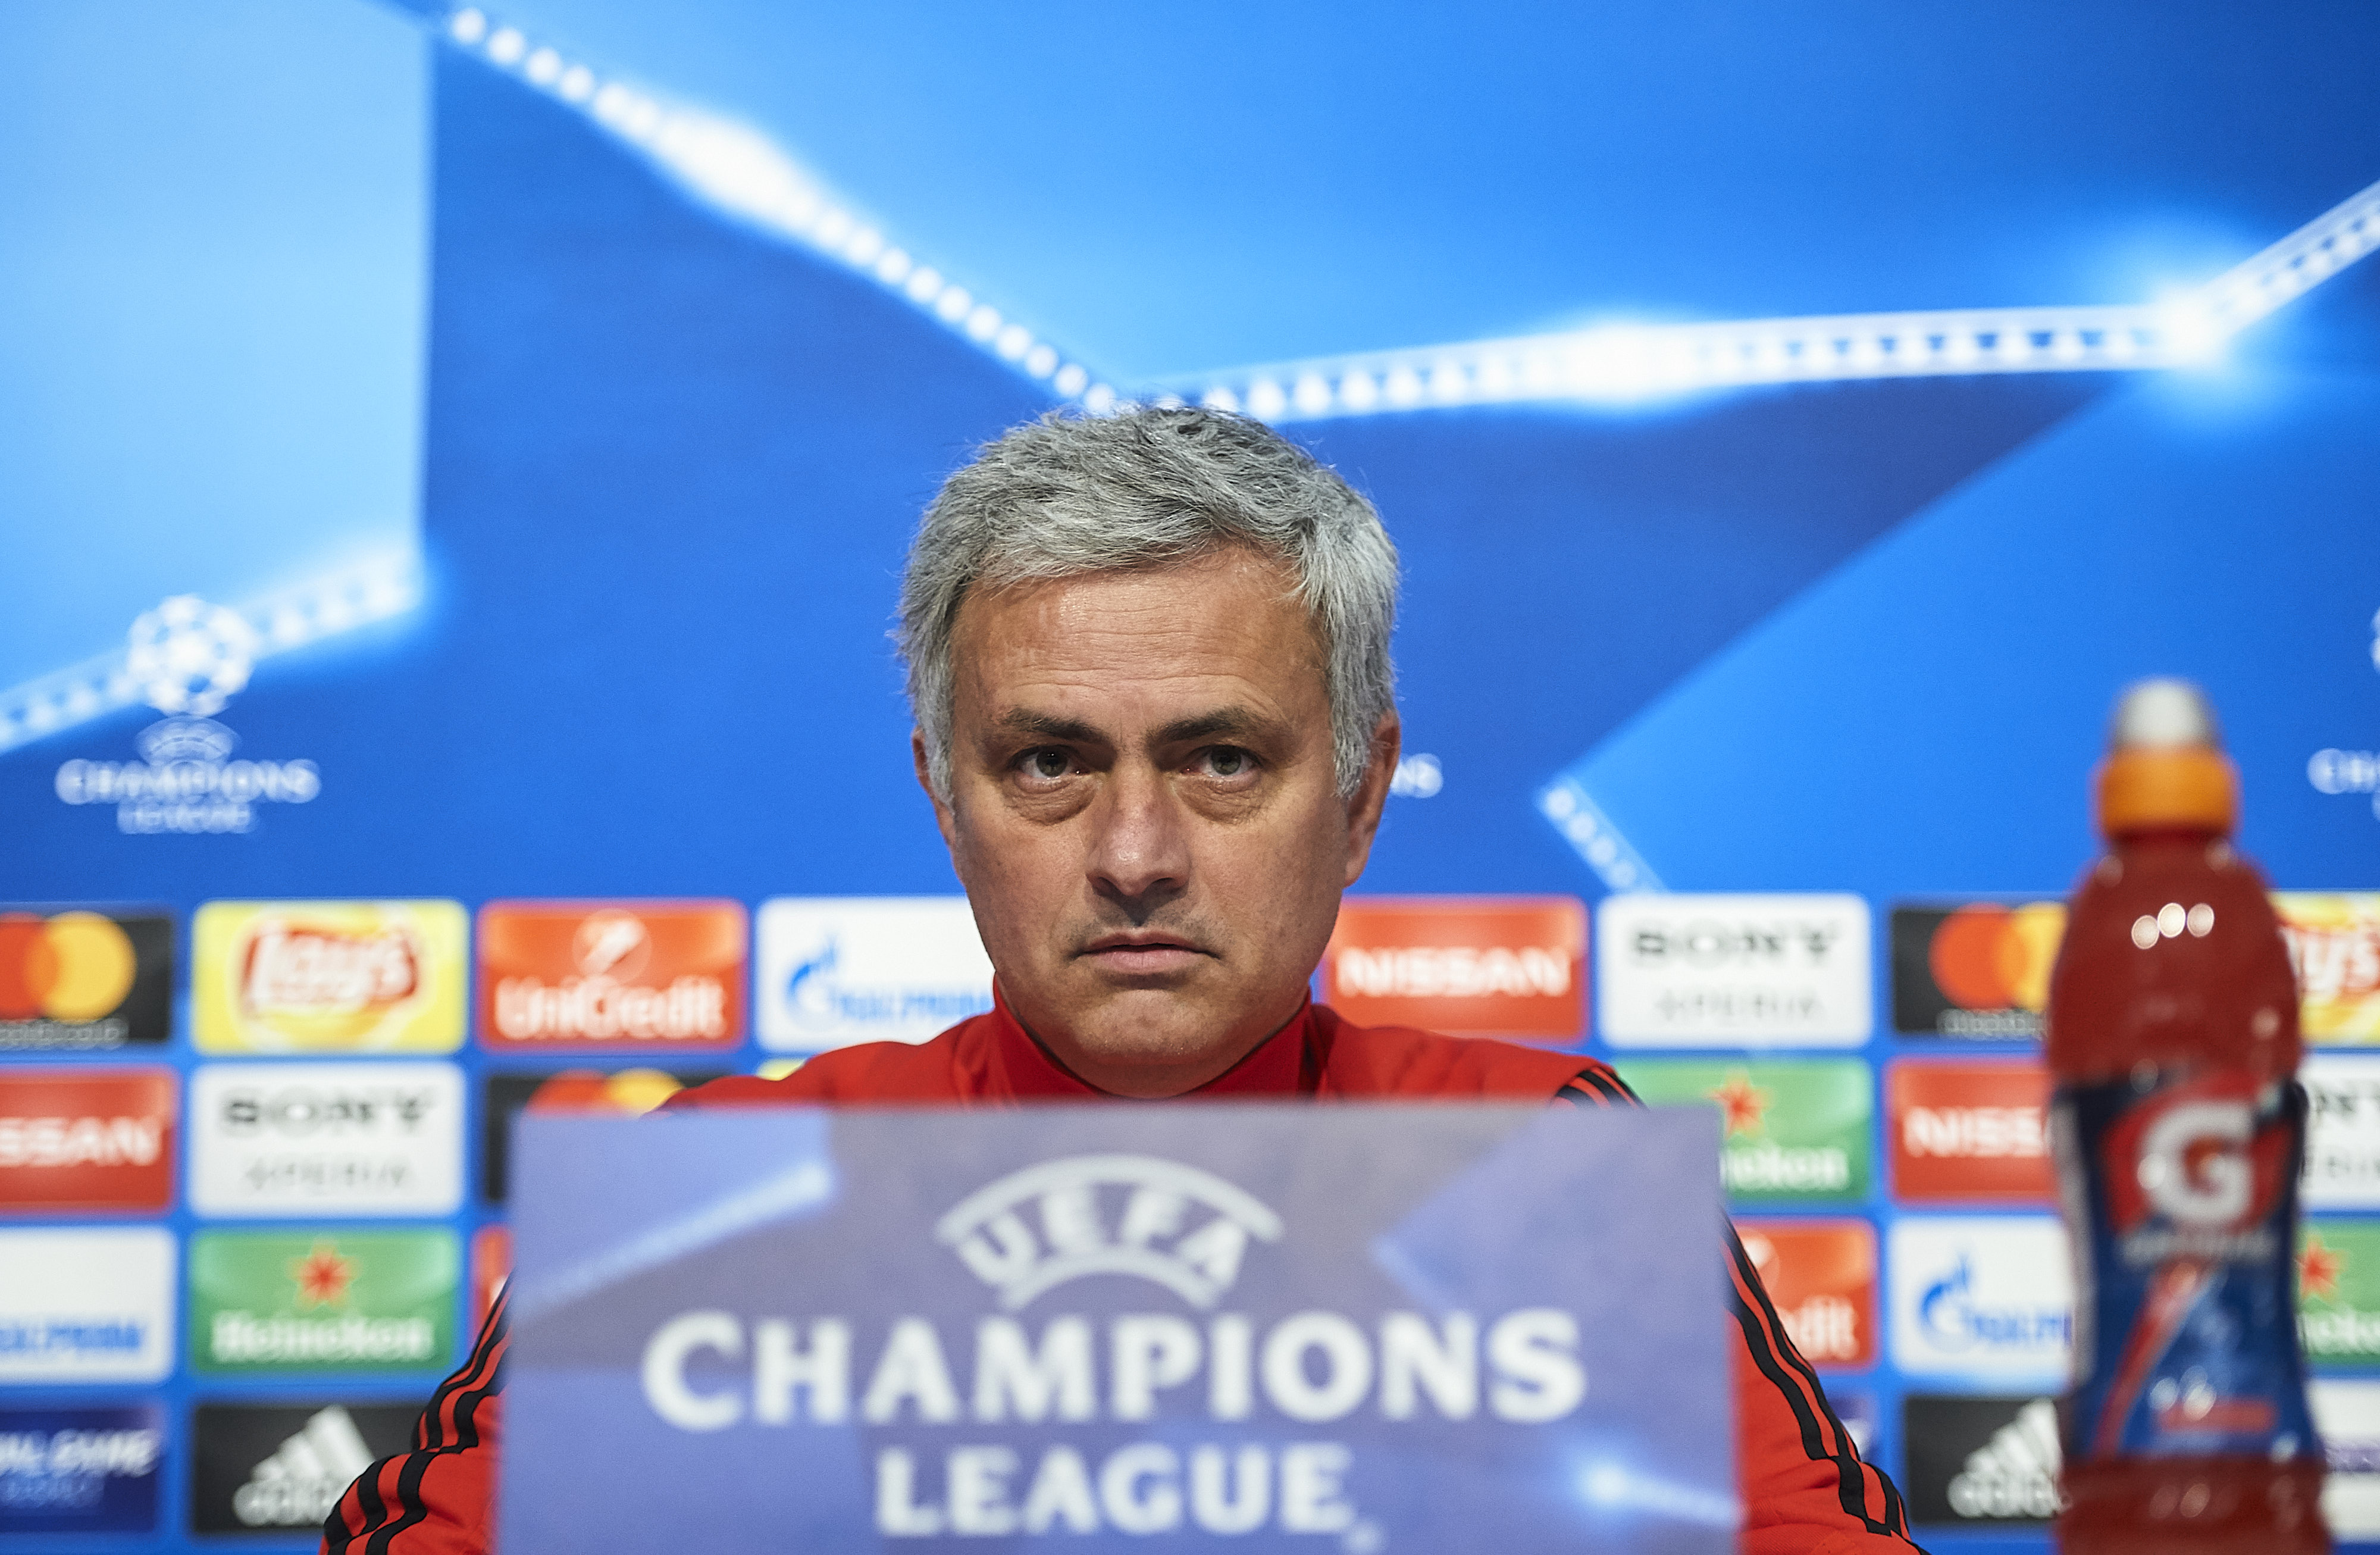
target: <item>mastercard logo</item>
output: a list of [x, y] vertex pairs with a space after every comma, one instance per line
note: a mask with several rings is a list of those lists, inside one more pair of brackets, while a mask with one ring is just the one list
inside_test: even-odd
[[2050, 976], [2065, 925], [2066, 912], [2061, 904], [2044, 902], [2014, 906], [1985, 903], [1961, 906], [1945, 916], [1933, 935], [1927, 952], [1928, 969], [1942, 997], [1957, 1007], [1981, 1011], [2013, 1009], [2039, 1012], [2046, 1006]]
[[138, 966], [137, 950], [122, 927], [107, 917], [89, 912], [70, 912], [49, 916], [0, 912], [0, 1020], [93, 1021], [117, 1011], [132, 989]]

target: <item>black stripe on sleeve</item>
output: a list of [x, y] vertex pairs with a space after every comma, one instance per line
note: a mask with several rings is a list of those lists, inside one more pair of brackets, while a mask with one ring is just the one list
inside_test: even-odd
[[[369, 1534], [386, 1514], [379, 1487], [379, 1476], [390, 1460], [383, 1459], [371, 1464], [339, 1500], [326, 1517], [323, 1531], [323, 1555], [343, 1555], [358, 1534]], [[346, 1515], [351, 1497], [360, 1515], [360, 1527], [351, 1534]]]
[[407, 1458], [398, 1478], [395, 1500], [406, 1509], [402, 1515], [375, 1533], [365, 1544], [365, 1555], [389, 1555], [392, 1541], [402, 1532], [426, 1519], [428, 1508], [419, 1492], [420, 1481], [431, 1464], [445, 1449], [415, 1452]]
[[1626, 1105], [1642, 1105], [1634, 1094], [1613, 1072], [1599, 1063], [1583, 1069], [1570, 1080], [1569, 1084], [1591, 1089], [1610, 1104]]
[[[1858, 1517], [1871, 1533], [1897, 1534], [1893, 1493], [1887, 1495], [1887, 1521], [1879, 1521], [1867, 1513], [1864, 1468], [1845, 1427], [1834, 1413], [1812, 1367], [1786, 1342], [1780, 1353], [1767, 1344], [1760, 1321], [1743, 1306], [1742, 1294], [1735, 1295], [1736, 1313], [1761, 1371], [1787, 1396], [1802, 1427], [1805, 1454], [1813, 1461], [1832, 1461], [1838, 1469], [1839, 1499], [1847, 1514]], [[1728, 1245], [1740, 1276], [1741, 1288], [1753, 1294], [1773, 1331], [1784, 1339], [1787, 1332], [1731, 1223], [1728, 1225]], [[1807, 1396], [1784, 1374], [1780, 1361], [1808, 1381]], [[1832, 1451], [1828, 1451], [1818, 1424], [1821, 1416], [1835, 1439]]]

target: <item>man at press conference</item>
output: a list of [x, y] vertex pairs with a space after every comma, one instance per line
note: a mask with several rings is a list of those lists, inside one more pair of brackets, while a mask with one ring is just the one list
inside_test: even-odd
[[[675, 1106], [920, 1103], [980, 1109], [1098, 1099], [1297, 1099], [1319, 1104], [1417, 1098], [1626, 1106], [1632, 1098], [1606, 1065], [1576, 1055], [1346, 1022], [1307, 995], [1344, 892], [1365, 869], [1400, 750], [1390, 645], [1397, 591], [1397, 555], [1373, 508], [1337, 475], [1257, 421], [1197, 408], [1137, 408], [1105, 418], [1052, 417], [1013, 430], [944, 482], [914, 540], [902, 589], [899, 634], [916, 722], [913, 756], [995, 971], [995, 1007], [922, 1044], [872, 1043], [821, 1054], [783, 1080], [732, 1077], [679, 1096]], [[1745, 1555], [1833, 1555], [1910, 1547], [1900, 1493], [1855, 1448], [1730, 1232], [1731, 1339]], [[436, 1391], [417, 1429], [415, 1450], [368, 1468], [325, 1520], [327, 1555], [459, 1555], [491, 1546], [508, 1319], [500, 1301], [467, 1363]]]

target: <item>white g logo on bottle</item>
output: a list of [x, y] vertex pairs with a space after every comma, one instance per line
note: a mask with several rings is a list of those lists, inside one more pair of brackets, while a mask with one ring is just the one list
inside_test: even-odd
[[[2153, 1206], [2183, 1226], [2212, 1227], [2234, 1223], [2249, 1210], [2252, 1193], [2252, 1166], [2242, 1150], [2253, 1136], [2252, 1109], [2246, 1100], [2206, 1100], [2178, 1104], [2153, 1124], [2143, 1136], [2137, 1175]], [[2206, 1155], [2192, 1172], [2189, 1157], [2193, 1148], [2212, 1140], [2228, 1148]]]

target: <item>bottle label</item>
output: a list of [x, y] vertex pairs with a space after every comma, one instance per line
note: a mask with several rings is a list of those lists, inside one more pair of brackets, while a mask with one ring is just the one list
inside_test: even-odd
[[2308, 1112], [2304, 1090], [2293, 1081], [2262, 1083], [2245, 1075], [2165, 1068], [2113, 1083], [2058, 1087], [2053, 1124], [2076, 1260], [2075, 1379], [2065, 1419], [2067, 1460], [2252, 1454], [2278, 1461], [2320, 1454], [2306, 1406], [2293, 1297], [2295, 1201]]

